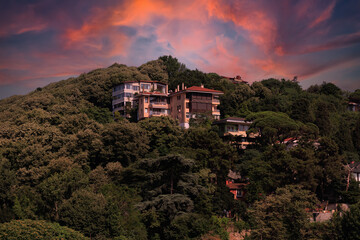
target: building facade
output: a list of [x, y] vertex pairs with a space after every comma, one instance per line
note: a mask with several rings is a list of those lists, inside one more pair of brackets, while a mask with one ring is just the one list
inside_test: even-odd
[[112, 103], [113, 107], [113, 113], [118, 112], [124, 117], [130, 117], [130, 110], [137, 108], [137, 116], [138, 120], [154, 116], [170, 116], [175, 119], [177, 119], [182, 127], [188, 128], [190, 119], [195, 118], [200, 114], [212, 115], [216, 119], [220, 119], [220, 111], [218, 107], [220, 104], [219, 96], [224, 93], [220, 91], [204, 88], [204, 86], [195, 86], [187, 88], [183, 84], [180, 90], [179, 85], [175, 91], [169, 93], [167, 84], [151, 81], [129, 81], [119, 85], [113, 89], [113, 99]]
[[247, 121], [243, 118], [233, 117], [227, 117], [229, 118], [222, 119], [214, 122], [213, 124], [218, 126], [220, 135], [225, 138], [228, 138], [231, 143], [238, 146], [239, 148], [244, 149], [248, 147], [248, 145], [252, 144], [255, 142], [255, 138], [259, 135], [257, 134], [247, 134], [247, 131], [252, 123], [251, 121]]
[[113, 112], [119, 112], [121, 116], [130, 117], [130, 110], [136, 107], [137, 101], [135, 101], [137, 96], [141, 93], [158, 93], [162, 94], [167, 95], [168, 89], [168, 85], [160, 82], [152, 81], [127, 81], [113, 88], [112, 96], [113, 98], [112, 104], [113, 108]]
[[220, 119], [220, 111], [218, 108], [220, 104], [219, 96], [223, 94], [223, 92], [211, 89], [204, 88], [204, 86], [194, 86], [187, 88], [182, 84], [182, 89], [177, 88], [174, 92], [169, 94], [171, 106], [171, 116], [175, 119], [177, 119], [182, 127], [187, 128], [189, 127], [189, 123], [191, 118], [196, 118], [199, 114], [212, 115], [216, 119]]

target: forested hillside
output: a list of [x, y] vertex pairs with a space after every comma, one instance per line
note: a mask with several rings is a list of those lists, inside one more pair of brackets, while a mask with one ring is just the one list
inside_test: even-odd
[[[212, 235], [222, 239], [228, 239], [227, 227], [232, 226], [239, 230], [251, 229], [251, 239], [345, 239], [354, 227], [360, 228], [360, 193], [358, 183], [348, 179], [347, 163], [360, 161], [360, 113], [347, 111], [347, 101], [360, 101], [360, 90], [344, 92], [332, 83], [312, 86], [304, 91], [298, 83], [286, 80], [269, 79], [251, 84], [235, 84], [214, 73], [207, 74], [197, 70], [190, 70], [170, 56], [164, 56], [138, 67], [115, 64], [107, 68], [96, 70], [40, 88], [24, 96], [14, 96], [0, 101], [0, 222], [0, 229], [18, 228], [15, 220], [29, 219], [57, 223], [77, 231], [65, 234], [82, 234], [93, 239], [195, 239]], [[190, 128], [186, 130], [180, 128], [175, 120], [165, 117], [155, 117], [136, 122], [111, 115], [112, 88], [122, 82], [131, 80], [154, 80], [168, 83], [171, 89], [184, 82], [186, 86], [199, 85], [223, 91], [220, 108], [222, 117], [236, 116], [254, 121], [249, 132], [261, 132], [256, 144], [245, 150], [237, 149], [218, 135], [218, 127], [211, 125], [212, 118], [206, 117], [193, 121]], [[353, 204], [352, 210], [343, 217], [338, 216], [325, 224], [309, 223], [305, 209], [311, 209], [324, 200]], [[248, 183], [244, 202], [235, 200], [225, 184], [229, 169], [240, 173], [243, 181]], [[283, 143], [286, 138], [299, 138], [299, 145], [288, 150]], [[223, 218], [224, 210], [232, 212], [233, 219]]]

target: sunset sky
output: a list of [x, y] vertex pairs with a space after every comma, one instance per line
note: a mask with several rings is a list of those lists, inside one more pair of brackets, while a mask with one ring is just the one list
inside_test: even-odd
[[106, 0], [102, 1], [96, 0], [77, 1], [72, 0], [3, 0], [0, 3], [0, 99], [15, 94], [23, 94], [52, 82], [78, 75], [96, 68], [107, 67], [116, 62], [132, 66], [137, 66], [163, 55], [171, 55], [191, 69], [198, 69], [205, 72], [214, 72], [226, 76], [240, 75], [249, 82], [259, 81], [270, 77], [291, 79], [296, 75], [304, 89], [313, 84], [320, 84], [324, 81], [334, 83], [343, 89], [353, 91], [360, 87], [360, 0], [325, 0], [321, 1], [307, 0], [243, 0], [136, 0], [132, 1]]

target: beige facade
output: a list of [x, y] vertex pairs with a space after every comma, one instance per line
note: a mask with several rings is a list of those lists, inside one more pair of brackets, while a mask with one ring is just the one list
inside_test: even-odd
[[137, 101], [135, 101], [137, 95], [141, 93], [161, 93], [167, 95], [168, 89], [168, 85], [166, 84], [154, 81], [128, 81], [115, 87], [114, 87], [112, 95], [113, 97], [112, 106], [113, 104], [113, 112], [120, 112], [121, 115], [125, 117], [129, 117], [129, 110], [135, 107]]
[[156, 116], [166, 116], [170, 115], [170, 111], [168, 94], [162, 93], [141, 93], [136, 96], [136, 100], [138, 103], [138, 120], [149, 117]]
[[179, 88], [174, 92], [169, 95], [170, 99], [171, 107], [171, 116], [175, 119], [177, 119], [182, 127], [187, 128], [189, 127], [189, 122], [191, 118], [196, 118], [198, 114], [203, 114], [212, 115], [216, 119], [220, 119], [220, 110], [217, 108], [220, 104], [219, 96], [223, 94], [222, 92], [217, 90], [209, 89], [202, 87], [194, 86], [187, 88], [183, 85], [181, 91]]
[[220, 112], [218, 108], [220, 104], [219, 96], [224, 93], [219, 91], [196, 86], [186, 88], [183, 83], [181, 90], [179, 87], [173, 93], [168, 93], [168, 85], [163, 83], [146, 81], [141, 81], [137, 82], [126, 82], [115, 87], [113, 91], [113, 112], [119, 111], [122, 116], [129, 117], [129, 112], [131, 108], [138, 107], [138, 120], [149, 117], [156, 116], [170, 116], [178, 121], [183, 128], [188, 128], [190, 119], [195, 118], [200, 114], [212, 115], [216, 119], [220, 119]]
[[255, 139], [259, 134], [247, 134], [247, 131], [252, 123], [253, 122], [247, 121], [244, 120], [246, 119], [235, 117], [231, 117], [217, 121], [214, 122], [214, 125], [218, 125], [219, 126], [220, 134], [221, 135], [225, 137], [230, 136], [234, 136], [232, 142], [237, 145], [243, 149], [245, 149], [248, 145], [253, 144]]

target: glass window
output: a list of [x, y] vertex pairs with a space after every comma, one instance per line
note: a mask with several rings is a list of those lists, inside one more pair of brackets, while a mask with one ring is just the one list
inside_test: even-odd
[[131, 89], [132, 85], [131, 87], [131, 84], [125, 84], [125, 88], [127, 89]]
[[150, 88], [150, 84], [141, 84], [141, 89], [149, 90]]
[[145, 103], [148, 103], [148, 97], [145, 97]]
[[114, 87], [114, 91], [117, 91], [125, 89], [124, 88], [124, 84], [119, 85]]
[[148, 108], [145, 108], [145, 113], [148, 113]]
[[135, 91], [139, 91], [139, 86], [133, 86], [133, 90]]

